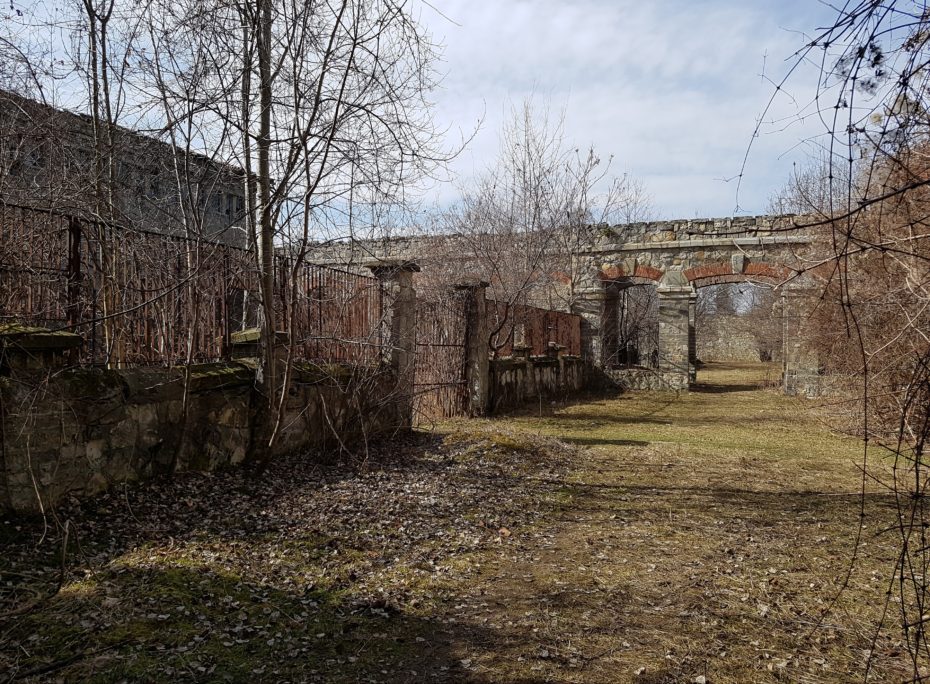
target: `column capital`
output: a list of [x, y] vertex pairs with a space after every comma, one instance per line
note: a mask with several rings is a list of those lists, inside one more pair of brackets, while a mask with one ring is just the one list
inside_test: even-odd
[[490, 286], [490, 282], [477, 278], [472, 279], [464, 279], [461, 281], [452, 285], [453, 289], [460, 290], [474, 290], [486, 288]]

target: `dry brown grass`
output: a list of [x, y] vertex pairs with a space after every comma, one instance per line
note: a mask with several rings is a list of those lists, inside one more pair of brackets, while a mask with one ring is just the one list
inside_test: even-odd
[[[487, 681], [662, 682], [761, 682], [773, 681], [838, 682], [864, 680], [868, 664], [870, 681], [905, 681], [911, 672], [897, 634], [895, 607], [891, 606], [888, 629], [878, 630], [895, 552], [894, 539], [880, 532], [895, 521], [893, 502], [885, 493], [870, 489], [860, 497], [862, 448], [857, 441], [829, 433], [811, 403], [757, 389], [772, 368], [715, 365], [702, 372], [699, 390], [683, 395], [635, 394], [491, 422], [494, 427], [544, 434], [587, 447], [561, 489], [562, 504], [549, 522], [529, 534], [523, 555], [487, 565], [480, 600], [487, 605], [471, 619], [485, 618], [502, 627], [520, 626], [520, 635], [476, 650], [470, 656]], [[851, 565], [861, 503], [864, 507], [863, 534], [856, 563]]]

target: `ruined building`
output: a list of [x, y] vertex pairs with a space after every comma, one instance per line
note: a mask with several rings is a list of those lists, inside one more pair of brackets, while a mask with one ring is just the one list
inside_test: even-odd
[[184, 153], [155, 137], [119, 126], [99, 125], [96, 136], [92, 117], [52, 107], [7, 91], [0, 91], [0, 201], [9, 206], [46, 210], [87, 220], [100, 220], [116, 226], [192, 238], [202, 238], [242, 248], [248, 244], [244, 221], [246, 208], [243, 170], [196, 153]]

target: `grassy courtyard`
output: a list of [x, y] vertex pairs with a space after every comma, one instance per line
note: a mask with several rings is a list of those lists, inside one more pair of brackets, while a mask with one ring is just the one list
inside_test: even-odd
[[445, 423], [436, 434], [420, 434], [380, 445], [353, 462], [322, 466], [307, 458], [282, 459], [260, 478], [242, 469], [117, 489], [95, 501], [69, 504], [47, 521], [0, 521], [0, 675], [16, 681], [622, 682], [776, 682], [904, 681], [910, 677], [909, 661], [899, 639], [896, 606], [884, 604], [896, 552], [893, 535], [880, 533], [896, 519], [891, 497], [862, 480], [860, 443], [830, 432], [815, 405], [759, 388], [773, 369], [760, 366], [712, 366], [702, 372], [698, 390], [685, 394], [633, 394], [539, 407], [504, 418]]

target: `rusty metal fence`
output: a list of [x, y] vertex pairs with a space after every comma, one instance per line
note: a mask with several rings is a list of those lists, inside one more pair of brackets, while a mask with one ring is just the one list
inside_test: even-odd
[[[231, 333], [257, 323], [258, 283], [253, 256], [246, 250], [214, 242], [114, 227], [49, 212], [0, 204], [0, 322], [74, 330], [86, 339], [80, 362], [92, 365], [161, 365], [216, 360], [228, 357]], [[375, 362], [380, 358], [382, 303], [381, 285], [376, 279], [326, 267], [302, 265], [295, 269], [287, 257], [276, 257], [276, 290], [281, 320], [293, 337], [298, 358], [330, 362]]]
[[[252, 253], [231, 246], [150, 232], [117, 228], [58, 214], [0, 204], [0, 322], [78, 331], [86, 339], [80, 362], [91, 365], [162, 365], [227, 359], [232, 332], [258, 324], [258, 280]], [[478, 296], [472, 288], [420, 293], [417, 308], [414, 412], [422, 421], [461, 415], [467, 411], [466, 375], [469, 333], [479, 328], [491, 331], [489, 351], [506, 357], [519, 347], [541, 356], [556, 347], [571, 355], [581, 355], [581, 317], [522, 304], [487, 301], [487, 321], [480, 327], [470, 297]], [[296, 358], [316, 361], [377, 364], [383, 356], [384, 306], [382, 284], [377, 279], [340, 269], [302, 263], [280, 253], [275, 262], [275, 308], [280, 327], [290, 333]]]
[[380, 280], [335, 268], [302, 263], [295, 266], [293, 258], [279, 257], [276, 263], [279, 307], [278, 319], [286, 330], [290, 330], [300, 357], [306, 359], [365, 364], [377, 364], [381, 357], [382, 340], [383, 293]]
[[475, 323], [470, 320], [471, 303], [469, 298], [475, 295], [470, 290], [451, 290], [429, 293], [417, 299], [416, 354], [414, 389], [414, 422], [420, 424], [434, 420], [464, 415], [467, 409], [466, 365], [467, 361], [467, 335], [469, 327]]
[[501, 302], [487, 301], [485, 321], [474, 320], [479, 307], [473, 306], [472, 297], [483, 296], [483, 291], [472, 288], [441, 288], [419, 294], [417, 304], [415, 384], [415, 420], [420, 423], [466, 415], [468, 411], [467, 369], [470, 337], [478, 330], [487, 337], [474, 347], [490, 355], [494, 351], [498, 357], [513, 355], [515, 348], [524, 348], [533, 356], [543, 356], [555, 349], [570, 355], [581, 356], [581, 317], [575, 314], [553, 311], [523, 304], [507, 305]]
[[550, 310], [524, 304], [512, 304], [496, 301], [488, 301], [489, 328], [492, 333], [492, 345], [497, 351], [497, 356], [511, 356], [515, 348], [528, 349], [531, 355], [539, 356], [548, 353], [553, 345], [569, 355], [581, 356], [581, 317], [575, 314]]

